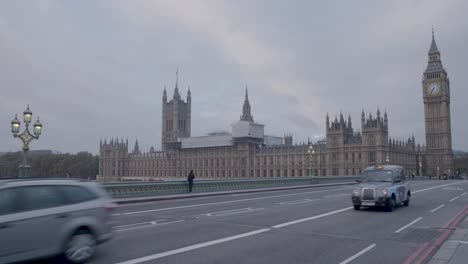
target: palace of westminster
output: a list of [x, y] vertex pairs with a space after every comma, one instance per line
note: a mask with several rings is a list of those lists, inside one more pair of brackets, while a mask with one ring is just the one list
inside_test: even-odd
[[448, 75], [442, 65], [440, 54], [433, 36], [428, 56], [428, 64], [423, 76], [422, 85], [425, 119], [426, 147], [415, 144], [414, 137], [403, 141], [392, 139], [388, 136], [389, 122], [386, 111], [383, 115], [378, 110], [375, 116], [362, 112], [359, 133], [353, 128], [350, 115], [346, 121], [342, 114], [333, 120], [326, 116], [326, 139], [313, 143], [294, 144], [292, 135], [277, 137], [264, 134], [264, 125], [256, 123], [253, 118], [246, 88], [244, 101], [240, 120], [233, 124], [231, 132], [220, 132], [198, 137], [191, 137], [191, 93], [189, 88], [185, 102], [179, 95], [177, 80], [172, 99], [168, 101], [166, 89], [164, 89], [162, 101], [162, 120], [161, 151], [155, 151], [153, 147], [148, 153], [141, 153], [137, 141], [131, 153], [127, 142], [118, 139], [100, 143], [99, 180], [119, 180], [125, 177], [150, 177], [158, 179], [184, 177], [192, 170], [198, 178], [224, 178], [279, 177], [358, 175], [368, 166], [391, 163], [404, 166], [408, 174], [434, 176], [453, 173], [453, 163], [450, 112], [450, 84]]

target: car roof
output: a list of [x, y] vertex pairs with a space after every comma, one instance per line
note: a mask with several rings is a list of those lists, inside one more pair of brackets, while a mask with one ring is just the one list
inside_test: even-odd
[[29, 178], [6, 178], [0, 179], [0, 187], [5, 186], [18, 186], [41, 185], [64, 185], [62, 184], [71, 185], [80, 185], [84, 183], [86, 181], [78, 179], [56, 178], [37, 178], [31, 177]]

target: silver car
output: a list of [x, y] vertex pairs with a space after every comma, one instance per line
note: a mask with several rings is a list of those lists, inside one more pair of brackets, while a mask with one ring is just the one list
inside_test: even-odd
[[97, 244], [101, 243], [111, 238], [112, 234], [109, 222], [111, 213], [115, 205], [102, 188], [97, 183], [74, 180], [39, 179], [19, 179], [15, 180], [0, 180], [0, 263], [8, 263], [59, 255], [70, 263], [82, 263], [91, 259], [96, 251]]

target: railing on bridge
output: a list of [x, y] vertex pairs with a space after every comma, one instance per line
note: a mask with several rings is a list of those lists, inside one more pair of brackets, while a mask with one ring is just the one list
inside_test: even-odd
[[[354, 183], [358, 176], [323, 176], [319, 177], [306, 177], [284, 178], [266, 178], [244, 179], [218, 180], [199, 180], [194, 182], [193, 193], [230, 191], [254, 189], [299, 186], [306, 186], [319, 184], [348, 183]], [[117, 199], [126, 198], [132, 198], [165, 195], [183, 194], [188, 192], [188, 185], [187, 181], [161, 181], [159, 182], [119, 182], [103, 183], [103, 187], [112, 197]]]

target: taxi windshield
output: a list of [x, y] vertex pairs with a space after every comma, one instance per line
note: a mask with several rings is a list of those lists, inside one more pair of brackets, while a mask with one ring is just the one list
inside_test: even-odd
[[362, 181], [369, 182], [392, 182], [393, 180], [393, 176], [392, 178], [393, 172], [389, 170], [369, 170], [371, 171], [366, 171], [364, 172], [362, 177]]

